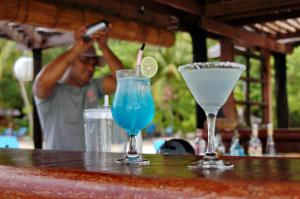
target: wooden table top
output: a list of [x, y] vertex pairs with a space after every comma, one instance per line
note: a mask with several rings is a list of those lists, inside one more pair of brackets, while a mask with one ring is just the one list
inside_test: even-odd
[[234, 169], [225, 171], [215, 170], [192, 170], [187, 168], [188, 163], [198, 160], [200, 156], [184, 155], [143, 155], [152, 162], [149, 166], [124, 166], [115, 164], [114, 160], [122, 156], [121, 154], [100, 153], [92, 152], [71, 152], [44, 150], [23, 150], [1, 149], [0, 154], [0, 198], [15, 198], [19, 197], [26, 198], [99, 198], [131, 198], [135, 197], [154, 198], [187, 198], [194, 197], [213, 198], [234, 197], [239, 198], [244, 197], [267, 198], [271, 197], [300, 198], [300, 158], [237, 157], [223, 157], [226, 161], [230, 161], [235, 165]]

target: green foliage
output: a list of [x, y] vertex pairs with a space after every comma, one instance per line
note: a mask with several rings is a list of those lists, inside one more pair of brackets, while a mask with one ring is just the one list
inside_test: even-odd
[[136, 65], [136, 57], [137, 53], [141, 46], [141, 43], [131, 42], [116, 40], [111, 39], [108, 43], [112, 50], [118, 57], [122, 62], [126, 69], [127, 68], [134, 68]]
[[[145, 48], [144, 56], [153, 56], [158, 61], [159, 67], [158, 73], [151, 80], [153, 94], [156, 106], [156, 112], [154, 121], [162, 132], [167, 127], [171, 125], [175, 131], [180, 130], [184, 132], [193, 131], [195, 127], [195, 102], [186, 85], [183, 79], [177, 70], [178, 66], [184, 64], [192, 62], [192, 48], [190, 36], [186, 33], [176, 33], [176, 42], [171, 48], [164, 48], [148, 45]], [[12, 71], [13, 65], [23, 52], [16, 50], [16, 43], [0, 39], [0, 107], [23, 109], [23, 104], [20, 93], [18, 83], [14, 77]], [[293, 54], [287, 57], [287, 64], [288, 96], [290, 112], [290, 122], [292, 127], [300, 126], [300, 94], [299, 90], [300, 70], [300, 48], [296, 48]], [[121, 60], [126, 68], [133, 68], [136, 64], [136, 55], [142, 43], [129, 42], [110, 39], [109, 44], [112, 50]], [[58, 48], [43, 50], [43, 66], [53, 60], [67, 49], [67, 47]], [[242, 101], [245, 97], [245, 86], [242, 81], [239, 81], [235, 90], [235, 98]], [[257, 101], [261, 101], [261, 89], [259, 85], [253, 84], [251, 87], [251, 100]], [[250, 72], [254, 78], [260, 78], [260, 63], [251, 59], [250, 61], [252, 66]], [[109, 73], [109, 68], [106, 66], [96, 70], [95, 77], [99, 77]], [[245, 64], [245, 59], [239, 55], [234, 58], [236, 62]], [[260, 116], [261, 112], [258, 108], [254, 107], [252, 111], [256, 116]], [[216, 40], [207, 40], [208, 47], [216, 44]], [[31, 83], [26, 85], [29, 95], [31, 94]], [[27, 121], [22, 121], [16, 122], [21, 125]], [[273, 108], [275, 114], [275, 104]]]
[[173, 130], [176, 131], [180, 130], [186, 132], [195, 130], [195, 102], [183, 79], [177, 70], [178, 66], [192, 62], [192, 49], [190, 36], [186, 33], [176, 33], [176, 42], [172, 47], [168, 48], [149, 47], [147, 51], [145, 51], [145, 56], [149, 55], [154, 57], [157, 59], [159, 66], [158, 74], [152, 79], [153, 94], [156, 105], [156, 115], [154, 121], [160, 129], [164, 129], [169, 126], [173, 126]]
[[300, 94], [299, 90], [300, 86], [300, 47], [296, 47], [298, 48], [295, 48], [293, 54], [287, 56], [287, 86], [288, 94], [289, 112], [290, 126], [293, 127], [299, 127], [300, 125]]
[[14, 130], [18, 130], [23, 127], [27, 127], [29, 126], [29, 122], [28, 122], [27, 118], [14, 118], [13, 121], [14, 126], [13, 127]]
[[1, 79], [0, 84], [0, 107], [5, 108], [16, 108], [22, 110], [23, 104], [20, 94], [20, 91], [19, 86], [16, 80], [11, 77], [11, 75], [6, 75]]
[[16, 46], [14, 42], [3, 40], [5, 39], [0, 39], [0, 80], [4, 73], [9, 74], [11, 73], [6, 71], [8, 70], [12, 71], [13, 61], [15, 57], [19, 56], [19, 53], [15, 51], [15, 46]]
[[55, 48], [52, 48], [43, 50], [42, 55], [43, 56], [42, 59], [42, 64], [43, 66], [54, 60], [56, 58], [67, 50], [67, 47], [59, 47]]
[[[13, 66], [16, 60], [21, 56], [22, 52], [17, 50], [16, 49], [16, 45], [14, 42], [5, 40], [4, 39], [0, 39], [0, 107], [5, 108], [17, 108], [21, 110], [22, 110], [23, 104], [21, 97], [18, 83], [13, 74], [12, 69], [13, 71]], [[31, 90], [29, 85], [26, 89]]]

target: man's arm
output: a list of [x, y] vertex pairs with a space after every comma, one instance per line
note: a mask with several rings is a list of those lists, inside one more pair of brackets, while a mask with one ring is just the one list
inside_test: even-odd
[[123, 69], [123, 65], [121, 61], [119, 59], [110, 49], [107, 44], [107, 38], [105, 33], [101, 32], [100, 32], [95, 36], [101, 50], [102, 50], [103, 56], [108, 64], [109, 67], [111, 72], [111, 75], [106, 76], [103, 80], [102, 83], [102, 88], [104, 92], [104, 93], [109, 94], [113, 93], [115, 90], [117, 82], [116, 79], [116, 73], [114, 73], [118, 70]]
[[55, 87], [55, 86], [58, 82], [63, 76], [67, 70], [71, 65], [73, 61], [78, 55], [78, 54], [86, 49], [91, 45], [90, 43], [86, 43], [81, 39], [81, 35], [85, 32], [85, 28], [81, 28], [75, 35], [75, 44], [72, 46], [73, 47], [58, 57], [53, 61], [47, 65], [41, 70], [36, 79], [33, 85], [33, 91], [35, 96], [41, 99], [45, 99], [51, 96]]

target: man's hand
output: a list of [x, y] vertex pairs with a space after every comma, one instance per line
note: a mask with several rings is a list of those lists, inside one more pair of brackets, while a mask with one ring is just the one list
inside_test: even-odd
[[74, 45], [72, 46], [72, 50], [75, 52], [79, 54], [79, 53], [83, 52], [87, 49], [92, 45], [92, 40], [91, 40], [87, 42], [82, 39], [82, 37], [85, 33], [87, 31], [86, 26], [81, 27], [77, 32], [76, 31], [74, 35], [75, 41]]
[[[107, 49], [108, 48], [107, 43], [107, 33], [108, 33], [110, 29], [108, 29], [107, 27], [107, 29], [103, 31], [99, 31], [92, 35], [92, 39], [96, 41], [98, 42], [96, 43], [98, 43], [101, 50]], [[109, 27], [109, 28], [111, 27], [111, 23]]]

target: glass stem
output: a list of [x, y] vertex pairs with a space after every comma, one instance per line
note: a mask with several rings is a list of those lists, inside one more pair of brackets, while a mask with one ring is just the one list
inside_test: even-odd
[[214, 141], [215, 133], [215, 128], [216, 114], [214, 113], [209, 113], [205, 116], [207, 117], [208, 133], [208, 141], [206, 153], [207, 155], [211, 155], [215, 154], [215, 148], [214, 144], [215, 145]]
[[130, 155], [137, 155], [136, 142], [136, 136], [132, 135], [130, 135], [129, 138], [129, 145], [127, 154]]

